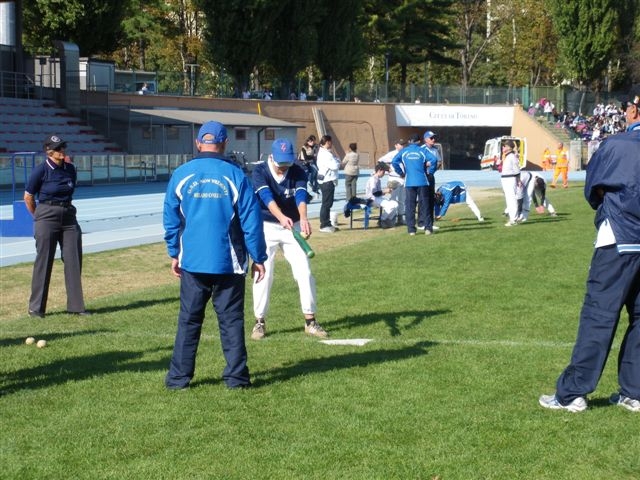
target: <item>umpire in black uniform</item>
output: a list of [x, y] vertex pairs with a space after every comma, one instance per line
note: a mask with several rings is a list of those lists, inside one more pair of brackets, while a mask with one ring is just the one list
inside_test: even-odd
[[34, 168], [26, 185], [24, 199], [27, 208], [34, 217], [34, 235], [36, 242], [36, 257], [33, 270], [31, 294], [29, 302], [29, 316], [43, 318], [45, 314], [51, 275], [57, 245], [60, 244], [64, 266], [64, 274], [67, 297], [67, 311], [74, 314], [89, 315], [85, 308], [81, 279], [82, 257], [82, 232], [76, 218], [76, 209], [72, 204], [72, 197], [76, 186], [77, 174], [74, 165], [65, 161], [66, 142], [56, 135], [51, 135], [44, 141], [45, 161]]

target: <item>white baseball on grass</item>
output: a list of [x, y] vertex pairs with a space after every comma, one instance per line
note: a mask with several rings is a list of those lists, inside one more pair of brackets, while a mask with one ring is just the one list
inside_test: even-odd
[[36, 345], [38, 348], [42, 348], [46, 347], [47, 343], [46, 340], [42, 339], [43, 340], [39, 340]]
[[25, 344], [30, 345], [34, 344], [35, 342], [35, 338], [33, 337], [29, 337], [25, 339]]

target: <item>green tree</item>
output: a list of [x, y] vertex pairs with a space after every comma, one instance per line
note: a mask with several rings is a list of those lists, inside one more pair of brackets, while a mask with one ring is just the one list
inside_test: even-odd
[[24, 35], [23, 42], [26, 50], [32, 54], [50, 54], [53, 42], [59, 40], [71, 42], [77, 45], [82, 56], [91, 56], [96, 54], [113, 52], [115, 46], [121, 33], [122, 21], [129, 15], [131, 0], [113, 0], [109, 2], [98, 0], [35, 0], [23, 2], [23, 9]]
[[250, 78], [257, 68], [264, 63], [268, 55], [269, 44], [266, 40], [269, 32], [265, 25], [265, 18], [269, 18], [271, 4], [270, 0], [198, 0], [198, 5], [204, 14], [207, 24], [205, 32], [205, 47], [210, 60], [223, 69], [232, 77], [237, 92], [249, 87]]
[[620, 33], [619, 22], [619, 7], [625, 0], [592, 0], [588, 2], [573, 0], [548, 0], [551, 8], [554, 23], [559, 39], [559, 49], [567, 74], [581, 86], [593, 86], [598, 91], [604, 73], [613, 53]]
[[291, 92], [295, 90], [294, 81], [297, 75], [306, 67], [313, 63], [316, 56], [318, 45], [318, 2], [311, 0], [287, 0], [273, 3], [263, 25], [266, 35], [265, 41], [269, 44], [266, 50], [266, 61], [280, 82], [280, 98], [287, 98]]
[[324, 0], [317, 4], [322, 7], [318, 9], [319, 22], [318, 29], [318, 49], [315, 63], [321, 72], [323, 79], [329, 81], [353, 78], [355, 70], [365, 64], [365, 46], [362, 32], [363, 0]]
[[409, 65], [422, 64], [427, 61], [434, 64], [460, 64], [447, 52], [457, 48], [457, 44], [452, 38], [451, 33], [453, 22], [451, 7], [453, 2], [449, 0], [368, 0], [365, 11], [369, 20], [369, 51], [388, 57], [389, 68], [398, 65], [401, 88], [400, 96], [403, 100], [405, 96]]

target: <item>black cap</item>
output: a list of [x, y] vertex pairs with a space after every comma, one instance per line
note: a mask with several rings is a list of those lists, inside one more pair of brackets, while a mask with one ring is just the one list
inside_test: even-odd
[[56, 135], [50, 135], [45, 139], [44, 144], [44, 149], [47, 150], [54, 150], [58, 148], [63, 147], [63, 148], [67, 146], [67, 142], [66, 142]]

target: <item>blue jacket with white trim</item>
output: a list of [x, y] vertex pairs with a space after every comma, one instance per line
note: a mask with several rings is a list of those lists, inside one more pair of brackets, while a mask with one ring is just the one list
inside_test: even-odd
[[640, 253], [640, 122], [630, 126], [627, 132], [616, 134], [605, 139], [592, 157], [588, 165], [584, 192], [585, 196], [591, 207], [597, 210], [594, 221], [598, 229], [604, 220], [608, 219], [614, 234], [617, 248], [619, 253]]
[[397, 153], [392, 162], [392, 167], [398, 175], [404, 177], [405, 181], [405, 187], [417, 187], [428, 186], [429, 182], [426, 174], [427, 168], [426, 164], [428, 160], [425, 151], [418, 144], [409, 144]]
[[181, 268], [191, 273], [224, 274], [246, 274], [250, 256], [257, 264], [267, 260], [266, 246], [260, 209], [250, 181], [239, 167], [221, 155], [207, 152], [200, 154], [174, 171], [169, 181], [164, 201], [163, 222], [168, 253], [170, 257], [179, 259]]
[[434, 212], [435, 216], [440, 217], [445, 216], [450, 204], [466, 202], [466, 187], [464, 183], [460, 181], [452, 181], [438, 186], [437, 192], [442, 195], [442, 204], [436, 203], [434, 207]]

